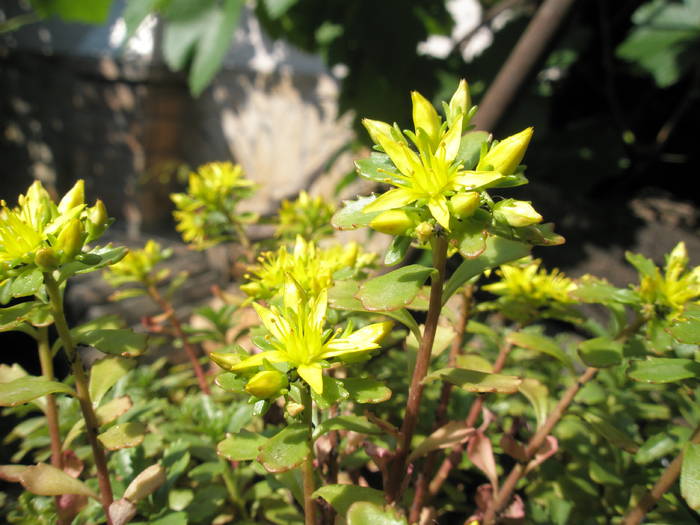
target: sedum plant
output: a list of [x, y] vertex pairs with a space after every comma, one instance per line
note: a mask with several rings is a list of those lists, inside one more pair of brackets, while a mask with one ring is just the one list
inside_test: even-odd
[[[32, 378], [17, 366], [0, 368], [0, 401], [6, 413], [25, 418], [6, 439], [18, 445], [15, 463], [32, 453], [38, 465], [0, 465], [0, 477], [20, 482], [27, 489], [4, 515], [12, 523], [211, 523], [320, 524], [531, 523], [535, 524], [694, 523], [699, 510], [700, 462], [700, 267], [691, 267], [684, 244], [673, 249], [662, 268], [639, 254], [626, 254], [639, 275], [638, 282], [622, 289], [590, 275], [574, 280], [531, 257], [532, 246], [556, 246], [564, 241], [530, 203], [510, 196], [527, 181], [522, 163], [534, 130], [528, 128], [500, 141], [469, 126], [474, 109], [464, 80], [439, 111], [418, 93], [413, 93], [413, 130], [373, 120], [363, 121], [376, 146], [370, 157], [356, 161], [358, 173], [379, 185], [380, 193], [345, 202], [330, 220], [337, 229], [367, 228], [392, 236], [383, 271], [373, 274], [376, 255], [363, 252], [358, 245], [316, 244], [327, 210], [302, 194], [293, 212], [309, 214], [279, 239], [295, 241], [259, 255], [240, 287], [247, 300], [221, 288], [215, 293], [225, 306], [199, 309], [204, 325], [187, 327], [172, 314], [171, 294], [180, 282], [161, 269], [169, 253], [153, 242], [124, 256], [124, 249], [90, 247], [109, 222], [101, 206], [86, 207], [81, 183], [55, 205], [38, 184], [0, 214], [1, 298], [27, 298], [0, 311], [0, 330], [22, 330], [36, 339], [44, 377]], [[147, 341], [109, 317], [68, 328], [62, 309], [60, 290], [71, 275], [110, 265], [106, 273], [121, 297], [148, 294], [160, 304], [182, 343], [201, 342], [220, 369], [210, 393], [193, 387], [198, 361], [185, 366], [125, 359], [142, 353]], [[251, 188], [232, 165], [212, 164], [194, 173], [180, 213], [195, 244], [241, 239], [242, 223], [234, 207]], [[51, 353], [62, 348], [72, 365], [73, 379], [56, 382], [51, 369]], [[87, 374], [77, 356], [77, 342], [114, 355], [97, 362]], [[60, 337], [52, 346], [48, 329], [54, 323]]]
[[293, 241], [298, 235], [309, 241], [317, 241], [332, 234], [333, 230], [330, 220], [335, 211], [335, 207], [320, 196], [311, 197], [307, 192], [302, 190], [299, 194], [298, 198], [292, 201], [286, 199], [282, 201], [278, 214], [278, 224], [274, 236], [283, 240]]

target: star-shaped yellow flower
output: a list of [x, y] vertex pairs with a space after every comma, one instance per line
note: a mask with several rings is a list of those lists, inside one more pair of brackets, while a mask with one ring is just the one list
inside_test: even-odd
[[317, 297], [311, 297], [305, 294], [295, 282], [291, 281], [285, 287], [284, 306], [281, 310], [273, 306], [267, 308], [256, 303], [252, 304], [269, 334], [268, 340], [274, 349], [255, 354], [238, 362], [230, 362], [237, 357], [233, 354], [212, 353], [210, 358], [221, 367], [232, 372], [249, 373], [262, 366], [266, 361], [272, 364], [285, 362], [297, 371], [300, 377], [318, 394], [323, 393], [323, 380], [322, 373], [326, 359], [338, 359], [342, 361], [344, 357], [370, 351], [379, 348], [379, 341], [388, 334], [393, 326], [393, 322], [382, 322], [369, 325], [355, 331], [347, 329], [343, 332], [326, 329], [327, 291], [323, 290]]

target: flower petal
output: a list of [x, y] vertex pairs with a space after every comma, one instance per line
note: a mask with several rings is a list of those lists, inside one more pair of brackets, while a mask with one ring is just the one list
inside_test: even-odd
[[326, 315], [328, 298], [327, 295], [327, 289], [323, 289], [319, 294], [315, 301], [313, 306], [312, 317], [312, 321], [317, 327], [322, 327], [324, 323]]
[[277, 313], [274, 312], [256, 303], [252, 303], [254, 308], [258, 314], [266, 329], [272, 334], [274, 338], [281, 342], [285, 339], [286, 335], [289, 331], [289, 325], [287, 321]]
[[439, 145], [444, 145], [445, 149], [445, 158], [447, 162], [452, 162], [456, 158], [460, 148], [463, 117], [461, 114], [452, 125], [447, 133], [443, 137]]
[[442, 227], [449, 231], [449, 224], [450, 216], [446, 198], [443, 196], [440, 196], [429, 199], [428, 206], [433, 216]]
[[362, 209], [364, 213], [383, 211], [389, 209], [399, 208], [407, 205], [416, 200], [416, 196], [411, 190], [404, 188], [396, 188], [390, 190], [383, 194]]
[[278, 350], [272, 350], [254, 354], [236, 364], [232, 365], [227, 368], [230, 371], [238, 371], [257, 367], [262, 365], [264, 360], [268, 360], [271, 364], [288, 361], [288, 357], [286, 353]]
[[455, 179], [456, 183], [469, 190], [478, 189], [483, 187], [504, 177], [502, 174], [494, 171], [463, 171]]
[[312, 389], [318, 394], [322, 394], [323, 390], [323, 380], [322, 367], [317, 363], [307, 365], [299, 365], [297, 368], [297, 372], [302, 379], [309, 384]]

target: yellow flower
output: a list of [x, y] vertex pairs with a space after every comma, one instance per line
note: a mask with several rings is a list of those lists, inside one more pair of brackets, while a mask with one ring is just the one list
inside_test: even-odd
[[86, 208], [84, 201], [84, 183], [80, 179], [57, 205], [39, 181], [35, 181], [28, 189], [25, 195], [18, 196], [18, 205], [10, 209], [4, 201], [0, 201], [0, 263], [2, 270], [7, 271], [25, 265], [33, 265], [38, 254], [42, 271], [56, 265], [71, 262], [82, 252], [85, 243], [97, 238], [110, 223], [103, 204], [99, 202], [93, 208]]
[[230, 354], [211, 353], [210, 357], [213, 361], [231, 372], [248, 373], [264, 365], [266, 361], [271, 364], [286, 363], [297, 371], [298, 375], [319, 395], [323, 392], [323, 376], [322, 372], [327, 360], [337, 359], [342, 361], [344, 357], [368, 352], [379, 348], [379, 341], [390, 332], [394, 323], [386, 322], [372, 324], [355, 331], [348, 328], [344, 331], [331, 331], [326, 328], [327, 291], [323, 290], [315, 297], [305, 294], [297, 284], [290, 280], [284, 288], [284, 305], [281, 310], [273, 306], [267, 308], [256, 303], [253, 305], [269, 335], [269, 343], [274, 348], [251, 356], [236, 363], [231, 363]]
[[334, 206], [318, 196], [310, 197], [306, 191], [301, 191], [295, 201], [283, 200], [279, 210], [279, 224], [275, 233], [276, 237], [292, 239], [299, 235], [308, 240], [320, 238], [331, 234], [333, 230], [330, 221], [335, 211]]
[[343, 245], [336, 244], [325, 248], [320, 248], [312, 241], [307, 241], [298, 235], [292, 253], [284, 245], [275, 252], [264, 252], [258, 259], [259, 264], [249, 268], [249, 273], [245, 276], [251, 281], [241, 286], [242, 290], [253, 298], [268, 299], [279, 293], [290, 276], [312, 295], [317, 295], [323, 290], [332, 286], [335, 272], [346, 269], [352, 272], [361, 270], [371, 265], [375, 258], [375, 254], [363, 253], [357, 243], [353, 242]]
[[532, 132], [531, 128], [503, 141], [486, 154], [475, 170], [464, 170], [461, 162], [458, 158], [463, 130], [469, 118], [468, 108], [469, 100], [466, 81], [462, 80], [450, 103], [445, 105], [447, 120], [444, 124], [434, 107], [419, 93], [412, 92], [414, 132], [406, 131], [417, 151], [413, 149], [400, 131], [386, 123], [364, 118], [363, 123], [374, 142], [382, 148], [396, 167], [396, 171], [387, 171], [386, 182], [396, 187], [379, 196], [363, 209], [366, 213], [398, 208], [415, 203], [419, 207], [426, 206], [434, 219], [444, 228], [449, 230], [451, 211], [448, 205], [449, 198], [460, 192], [482, 189], [512, 173], [524, 154]]
[[159, 243], [153, 240], [148, 240], [143, 249], [137, 250], [130, 250], [121, 261], [109, 267], [104, 273], [104, 278], [113, 286], [118, 286], [125, 283], [134, 282], [138, 282], [144, 284], [145, 286], [154, 285], [169, 275], [169, 270], [165, 269], [158, 272], [154, 271], [157, 264], [168, 258], [172, 255], [172, 249], [162, 249]]

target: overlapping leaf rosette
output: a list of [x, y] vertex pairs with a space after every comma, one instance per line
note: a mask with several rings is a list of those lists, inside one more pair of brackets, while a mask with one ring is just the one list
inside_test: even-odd
[[443, 101], [444, 119], [420, 93], [412, 92], [414, 130], [401, 130], [397, 125], [364, 118], [363, 123], [376, 147], [370, 157], [356, 162], [358, 174], [379, 183], [387, 184], [393, 188], [378, 196], [363, 197], [347, 203], [334, 217], [333, 222], [338, 229], [351, 229], [364, 226], [396, 236], [385, 257], [386, 264], [395, 264], [401, 261], [412, 242], [426, 246], [435, 235], [447, 235], [453, 251], [458, 250], [464, 257], [473, 258], [484, 252], [488, 236], [495, 235], [534, 244], [550, 245], [563, 243], [563, 239], [552, 232], [551, 225], [542, 225], [542, 216], [526, 201], [492, 198], [487, 190], [518, 186], [527, 183], [521, 163], [533, 133], [533, 128], [528, 128], [501, 141], [492, 140], [486, 132], [471, 130], [469, 122], [477, 110], [471, 104], [467, 83], [463, 79], [448, 104]]
[[33, 295], [39, 292], [44, 281], [42, 273], [56, 271], [56, 279], [59, 284], [72, 275], [92, 271], [120, 260], [126, 252], [125, 248], [99, 247], [90, 247], [90, 243], [98, 239], [112, 222], [103, 203], [99, 199], [91, 208], [85, 203], [84, 182], [79, 180], [57, 205], [39, 181], [34, 182], [24, 195], [19, 196], [17, 206], [10, 208], [4, 200], [0, 202], [0, 303], [6, 304], [11, 298]]

